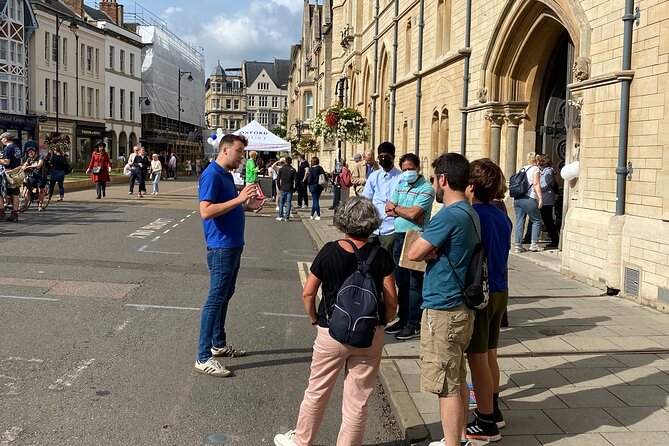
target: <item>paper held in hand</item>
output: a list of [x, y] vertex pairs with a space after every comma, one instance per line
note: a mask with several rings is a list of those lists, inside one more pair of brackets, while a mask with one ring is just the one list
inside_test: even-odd
[[408, 269], [424, 272], [426, 271], [426, 267], [427, 265], [425, 261], [412, 261], [408, 259], [408, 252], [412, 244], [421, 236], [421, 232], [413, 230], [408, 230], [405, 235], [404, 241], [399, 261], [399, 266]]

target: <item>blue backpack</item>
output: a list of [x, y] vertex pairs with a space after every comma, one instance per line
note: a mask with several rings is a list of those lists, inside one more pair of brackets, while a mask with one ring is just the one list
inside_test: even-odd
[[526, 169], [523, 167], [516, 173], [510, 177], [509, 182], [509, 193], [512, 198], [521, 198], [527, 196], [530, 188], [529, 182], [527, 178]]
[[338, 293], [334, 304], [328, 313], [328, 319], [329, 333], [332, 338], [344, 344], [360, 348], [365, 348], [372, 345], [376, 328], [379, 323], [379, 306], [383, 301], [369, 272], [370, 267], [379, 247], [373, 246], [370, 254], [366, 260], [362, 259], [358, 248], [349, 240], [344, 240], [353, 247], [357, 263], [357, 268], [343, 283]]

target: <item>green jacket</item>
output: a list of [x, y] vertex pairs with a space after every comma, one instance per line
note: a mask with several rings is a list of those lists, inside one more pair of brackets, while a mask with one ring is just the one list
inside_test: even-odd
[[255, 161], [251, 158], [249, 158], [246, 163], [245, 169], [246, 183], [257, 183], [258, 179], [257, 180], [258, 170]]

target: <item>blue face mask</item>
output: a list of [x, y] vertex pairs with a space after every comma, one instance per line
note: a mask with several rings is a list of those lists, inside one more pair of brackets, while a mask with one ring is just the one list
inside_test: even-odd
[[408, 170], [403, 172], [403, 180], [410, 184], [415, 182], [418, 178], [418, 172], [417, 172], [413, 170]]

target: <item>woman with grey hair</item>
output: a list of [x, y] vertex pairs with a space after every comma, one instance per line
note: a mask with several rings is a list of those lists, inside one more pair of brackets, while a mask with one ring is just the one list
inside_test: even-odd
[[[344, 382], [342, 412], [342, 423], [336, 445], [341, 446], [360, 446], [363, 440], [367, 414], [367, 402], [373, 390], [379, 368], [384, 341], [383, 328], [387, 322], [393, 319], [397, 308], [397, 298], [394, 280], [394, 262], [384, 249], [377, 249], [369, 272], [383, 297], [379, 305], [379, 324], [376, 329], [372, 345], [366, 348], [359, 348], [340, 343], [329, 335], [328, 318], [342, 284], [358, 268], [353, 244], [363, 258], [367, 259], [374, 250], [367, 239], [380, 225], [381, 221], [375, 208], [369, 199], [360, 196], [351, 198], [340, 205], [334, 219], [335, 226], [344, 233], [344, 239], [327, 243], [314, 259], [302, 296], [304, 307], [312, 325], [316, 325], [317, 333], [314, 345], [309, 382], [300, 409], [295, 430], [274, 436], [274, 445], [279, 446], [308, 446], [312, 445], [340, 371], [344, 366], [346, 370]], [[317, 308], [316, 297], [321, 285], [323, 298]], [[329, 445], [335, 442], [325, 441]]]

